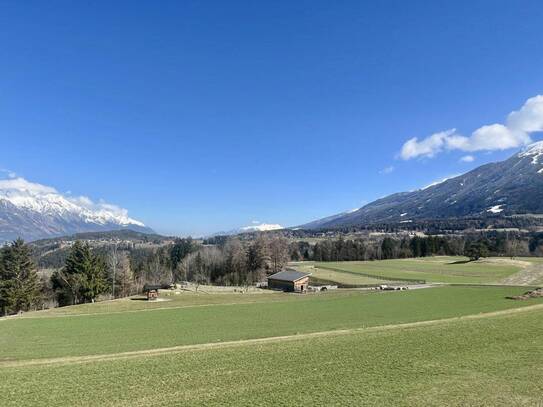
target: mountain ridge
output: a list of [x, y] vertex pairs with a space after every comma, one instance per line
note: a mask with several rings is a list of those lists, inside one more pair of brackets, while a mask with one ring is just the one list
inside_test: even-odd
[[398, 224], [437, 219], [518, 215], [523, 214], [543, 214], [543, 140], [528, 146], [504, 161], [485, 164], [466, 173], [416, 191], [395, 193], [372, 202], [353, 212], [334, 215], [299, 226], [302, 229], [322, 229], [361, 226], [368, 226], [374, 224]]
[[26, 240], [35, 240], [78, 233], [128, 229], [148, 233], [153, 231], [141, 222], [129, 217], [126, 210], [102, 201], [95, 203], [88, 198], [65, 196], [57, 192], [54, 188], [30, 182], [20, 177], [0, 181], [0, 242], [11, 240], [20, 237]]

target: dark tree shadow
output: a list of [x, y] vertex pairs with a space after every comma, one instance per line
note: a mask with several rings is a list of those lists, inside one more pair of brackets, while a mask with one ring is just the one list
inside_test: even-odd
[[472, 261], [470, 260], [457, 260], [459, 261], [455, 261], [453, 262], [447, 263], [448, 265], [465, 264], [469, 263]]

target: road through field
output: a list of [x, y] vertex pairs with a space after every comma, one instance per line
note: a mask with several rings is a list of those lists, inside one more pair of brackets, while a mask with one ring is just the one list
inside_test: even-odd
[[83, 356], [60, 357], [44, 359], [36, 359], [0, 362], [0, 368], [15, 368], [29, 366], [58, 365], [107, 361], [160, 355], [192, 351], [197, 351], [246, 345], [291, 341], [296, 341], [313, 338], [347, 335], [364, 332], [374, 332], [403, 329], [442, 324], [459, 321], [480, 319], [543, 310], [543, 303], [524, 307], [449, 318], [379, 326], [344, 329], [280, 336], [242, 340], [196, 344], [135, 351]]

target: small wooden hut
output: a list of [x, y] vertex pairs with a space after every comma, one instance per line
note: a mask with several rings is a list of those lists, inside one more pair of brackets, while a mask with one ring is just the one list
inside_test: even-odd
[[159, 291], [162, 287], [162, 285], [148, 285], [146, 284], [143, 289], [143, 291], [146, 295], [148, 301], [156, 300], [157, 299], [159, 295]]

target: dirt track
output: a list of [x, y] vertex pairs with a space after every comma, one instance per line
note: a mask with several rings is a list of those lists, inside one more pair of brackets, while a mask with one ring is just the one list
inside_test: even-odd
[[510, 285], [534, 285], [543, 284], [543, 263], [533, 263], [521, 261], [517, 263], [524, 263], [522, 270], [500, 281], [501, 284]]
[[302, 334], [222, 342], [218, 342], [179, 346], [109, 354], [63, 357], [43, 359], [36, 359], [0, 362], [0, 368], [11, 368], [31, 366], [60, 365], [107, 361], [159, 355], [182, 352], [224, 348], [247, 345], [300, 340], [314, 338], [346, 335], [364, 332], [375, 332], [399, 329], [404, 329], [441, 324], [458, 321], [471, 320], [529, 312], [537, 310], [543, 310], [543, 304], [535, 305], [499, 311], [435, 320], [421, 321], [409, 323], [340, 330], [325, 331]]

